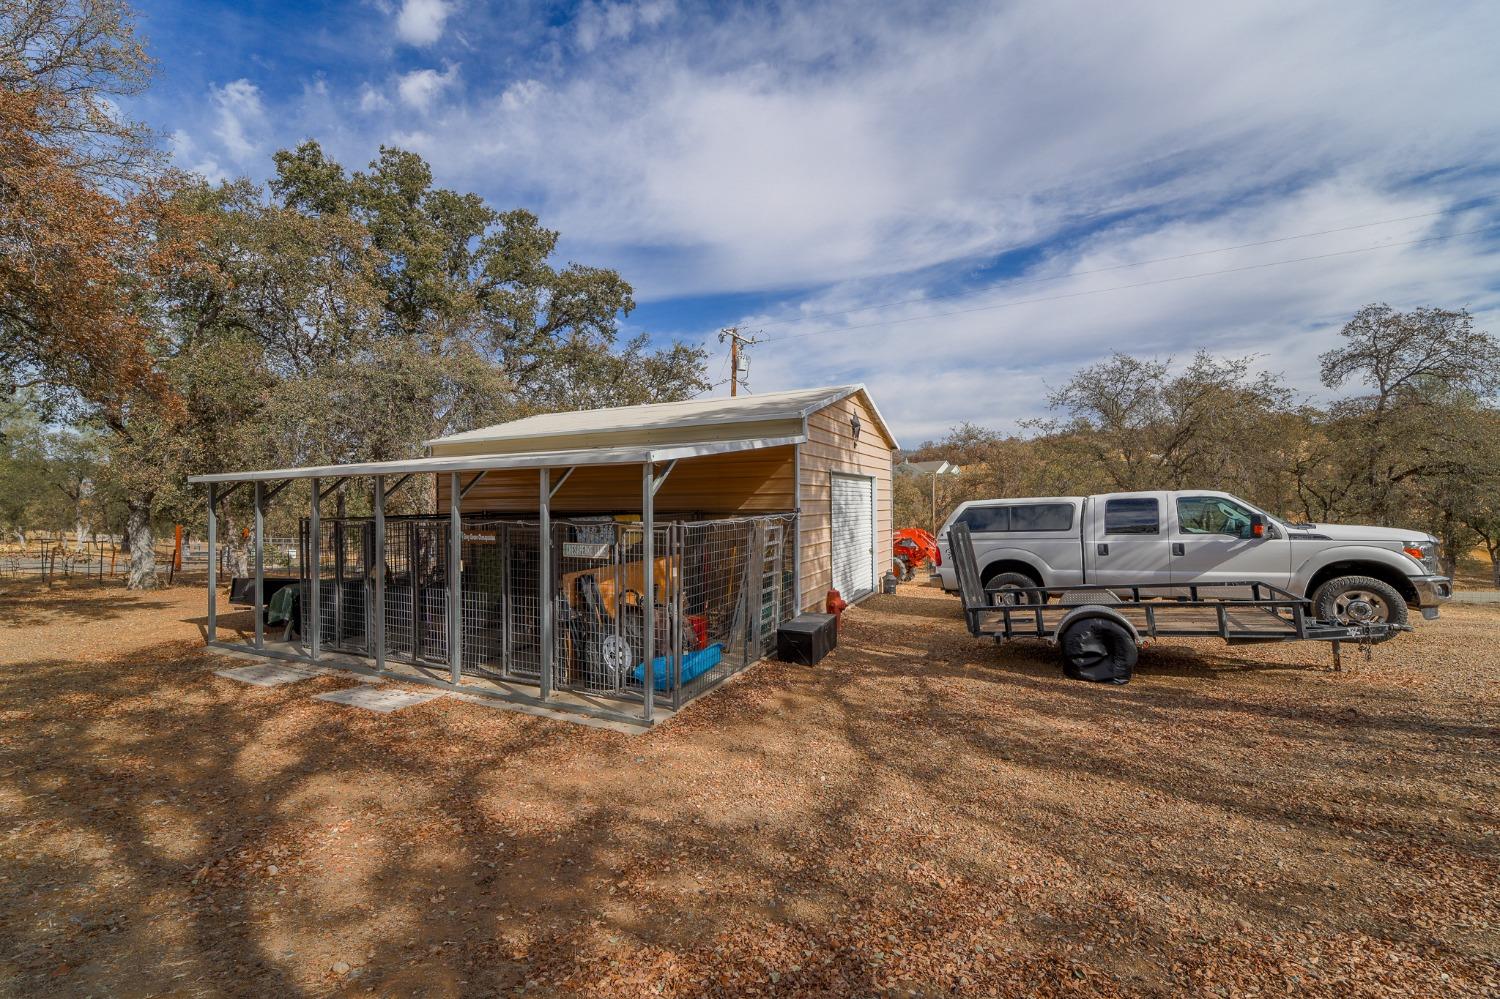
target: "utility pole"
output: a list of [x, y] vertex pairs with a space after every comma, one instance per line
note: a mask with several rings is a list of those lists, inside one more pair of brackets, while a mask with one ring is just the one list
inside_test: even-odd
[[737, 396], [737, 390], [741, 381], [740, 373], [741, 367], [741, 351], [742, 345], [746, 347], [761, 342], [755, 338], [742, 335], [738, 327], [731, 327], [720, 331], [718, 338], [721, 343], [727, 338], [730, 342], [730, 356], [731, 376], [730, 381], [732, 398]]

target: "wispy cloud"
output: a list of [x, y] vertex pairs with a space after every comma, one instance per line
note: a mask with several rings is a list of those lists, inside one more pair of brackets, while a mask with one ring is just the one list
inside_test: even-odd
[[676, 9], [672, 0], [645, 0], [641, 2], [594, 0], [583, 4], [574, 21], [574, 33], [577, 44], [584, 52], [591, 52], [602, 43], [627, 39], [639, 29], [655, 28], [669, 17]]
[[403, 41], [420, 46], [431, 46], [442, 37], [446, 21], [452, 12], [452, 5], [446, 0], [404, 0], [396, 16], [396, 33]]
[[240, 165], [245, 165], [262, 150], [258, 137], [265, 127], [265, 111], [258, 87], [247, 79], [238, 79], [224, 86], [211, 88], [211, 99], [216, 112], [217, 121], [214, 132], [231, 160]]
[[[484, 52], [438, 69], [411, 65], [412, 51], [394, 46], [318, 93], [241, 80], [213, 92], [209, 111], [167, 123], [197, 141], [184, 161], [264, 171], [268, 149], [312, 134], [349, 164], [365, 163], [381, 143], [407, 143], [427, 155], [440, 182], [534, 209], [563, 233], [568, 257], [619, 268], [635, 286], [647, 327], [707, 337], [718, 323], [778, 320], [873, 303], [945, 297], [822, 322], [829, 330], [876, 318], [915, 317], [910, 323], [847, 333], [812, 351], [812, 339], [756, 347], [753, 380], [764, 386], [867, 377], [913, 437], [962, 417], [997, 423], [1036, 412], [1046, 381], [1115, 347], [1181, 353], [1201, 344], [1228, 352], [1261, 351], [1303, 380], [1341, 319], [1367, 300], [1490, 307], [1498, 280], [1493, 241], [1484, 235], [1095, 296], [1100, 285], [1161, 277], [1388, 237], [1383, 229], [1137, 268], [1136, 261], [1316, 230], [1329, 220], [1366, 221], [1490, 195], [1500, 171], [1500, 121], [1492, 107], [1500, 76], [1486, 40], [1500, 35], [1500, 5], [1479, 1], [1449, 5], [1442, 18], [1395, 0], [1196, 6], [1177, 3], [882, 5], [823, 0], [787, 7], [700, 8], [590, 0], [561, 22], [552, 8], [464, 6], [462, 41], [446, 4], [429, 45]], [[1448, 215], [1389, 231], [1435, 232]], [[998, 303], [1006, 308], [943, 318], [933, 314]], [[913, 363], [933, 390], [910, 391]], [[1132, 263], [1130, 270], [1084, 274], [1114, 261]], [[1088, 293], [1030, 305], [1023, 298]], [[764, 304], [746, 315], [745, 296]]]
[[416, 70], [401, 76], [397, 83], [397, 92], [402, 102], [411, 107], [421, 111], [428, 111], [443, 92], [455, 86], [458, 80], [459, 65], [450, 63], [442, 74], [430, 68]]

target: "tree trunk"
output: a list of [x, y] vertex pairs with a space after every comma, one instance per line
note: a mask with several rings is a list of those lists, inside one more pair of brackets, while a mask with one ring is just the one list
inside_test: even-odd
[[249, 576], [253, 542], [235, 516], [226, 510], [221, 519], [221, 525], [227, 558], [226, 568], [228, 576], [243, 578]]
[[126, 541], [129, 549], [130, 561], [126, 583], [127, 589], [138, 590], [154, 589], [159, 586], [151, 522], [152, 495], [132, 496], [127, 503]]

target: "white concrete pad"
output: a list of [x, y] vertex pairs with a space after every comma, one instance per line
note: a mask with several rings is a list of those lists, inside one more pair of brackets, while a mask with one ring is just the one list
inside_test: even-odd
[[322, 670], [306, 670], [293, 665], [262, 663], [255, 665], [219, 670], [215, 671], [217, 675], [249, 684], [268, 687], [305, 680], [320, 674]]
[[444, 696], [443, 691], [423, 692], [368, 685], [362, 685], [334, 692], [314, 695], [319, 699], [379, 712], [387, 713]]

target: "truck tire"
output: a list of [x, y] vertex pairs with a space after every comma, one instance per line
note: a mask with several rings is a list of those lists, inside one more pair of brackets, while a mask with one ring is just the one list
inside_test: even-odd
[[992, 594], [992, 603], [1009, 605], [1041, 603], [1045, 601], [1042, 595], [1034, 593], [1010, 593], [1009, 597], [1003, 596], [1006, 592], [1021, 589], [1038, 587], [1038, 583], [1030, 577], [1020, 573], [998, 573], [985, 584], [986, 591]]
[[1130, 631], [1115, 621], [1100, 617], [1088, 617], [1072, 622], [1059, 637], [1059, 644], [1064, 660], [1064, 671], [1070, 678], [1095, 682], [1127, 683], [1133, 675], [1133, 668], [1137, 662], [1139, 649]]
[[[1405, 625], [1408, 619], [1408, 610], [1405, 600], [1395, 588], [1380, 580], [1365, 576], [1345, 576], [1332, 579], [1322, 584], [1313, 596], [1313, 610], [1318, 619], [1345, 625], [1356, 625], [1366, 623], [1389, 623]], [[1388, 635], [1374, 641], [1384, 641], [1394, 636]]]

